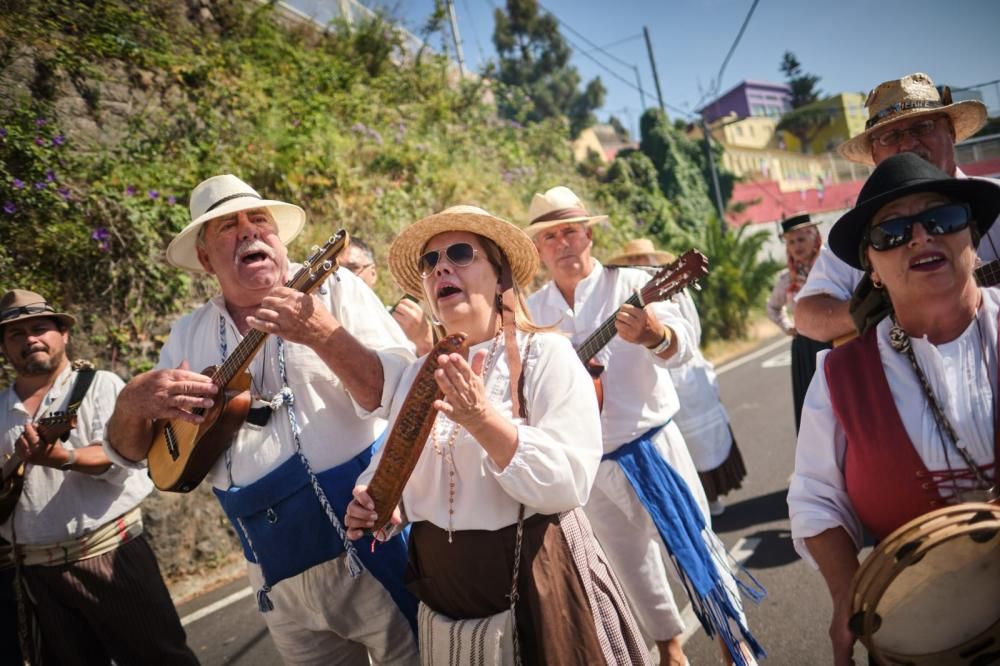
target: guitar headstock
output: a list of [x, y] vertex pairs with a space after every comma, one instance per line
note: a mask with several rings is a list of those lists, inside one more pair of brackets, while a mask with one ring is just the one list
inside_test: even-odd
[[349, 236], [345, 229], [341, 229], [330, 237], [322, 247], [313, 246], [311, 255], [304, 261], [301, 269], [286, 286], [308, 293], [317, 287], [332, 272], [337, 269], [337, 257], [347, 247]]
[[706, 256], [696, 249], [690, 249], [671, 263], [660, 269], [646, 284], [641, 291], [642, 302], [646, 304], [666, 300], [708, 274], [708, 260]]
[[69, 432], [75, 427], [76, 421], [76, 414], [68, 412], [54, 412], [48, 416], [41, 418], [34, 424], [38, 431], [41, 438], [46, 442], [51, 443], [60, 438], [64, 441], [68, 438]]

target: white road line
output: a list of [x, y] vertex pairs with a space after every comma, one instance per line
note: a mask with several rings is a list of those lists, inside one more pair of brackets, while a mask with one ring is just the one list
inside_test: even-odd
[[787, 336], [756, 351], [736, 359], [715, 369], [716, 375], [720, 375], [767, 354], [780, 347], [790, 343], [791, 338]]
[[187, 615], [181, 619], [181, 625], [186, 626], [240, 600], [252, 595], [254, 590], [249, 586]]
[[[752, 537], [748, 538], [744, 537], [739, 539], [729, 552], [730, 556], [741, 565], [745, 563], [753, 554], [755, 549], [760, 543], [761, 539], [757, 537]], [[683, 610], [681, 614], [681, 618], [686, 628], [681, 635], [680, 640], [682, 646], [702, 627], [696, 616], [690, 603], [688, 603]]]

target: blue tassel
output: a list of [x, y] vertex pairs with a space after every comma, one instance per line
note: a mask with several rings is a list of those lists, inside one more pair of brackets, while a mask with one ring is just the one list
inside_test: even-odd
[[257, 595], [258, 610], [262, 613], [265, 613], [273, 610], [274, 606], [268, 595], [271, 588], [265, 584], [262, 588], [258, 590]]

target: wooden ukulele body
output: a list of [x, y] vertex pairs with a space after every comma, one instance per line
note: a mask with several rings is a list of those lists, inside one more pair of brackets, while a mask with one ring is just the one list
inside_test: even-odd
[[[252, 401], [250, 392], [251, 376], [247, 371], [236, 376], [215, 399], [214, 406], [204, 411], [205, 420], [199, 425], [180, 420], [156, 421], [153, 442], [148, 454], [149, 472], [154, 485], [160, 490], [178, 492], [188, 492], [193, 489], [203, 480], [219, 457], [228, 448], [247, 417]], [[212, 376], [217, 366], [211, 366], [201, 372], [207, 376]]]

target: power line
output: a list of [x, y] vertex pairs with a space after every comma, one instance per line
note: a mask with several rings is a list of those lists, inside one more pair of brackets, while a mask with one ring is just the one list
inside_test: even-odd
[[640, 32], [635, 34], [621, 39], [606, 45], [600, 48], [606, 49], [610, 48], [632, 41], [643, 38], [643, 36]]
[[625, 61], [609, 53], [601, 47], [587, 38], [559, 17], [552, 11], [538, 3], [539, 8], [549, 13], [564, 27], [586, 43], [590, 47], [625, 67], [631, 68], [634, 64]]
[[480, 57], [480, 70], [482, 67], [483, 63], [485, 63], [486, 59], [478, 34], [473, 15], [466, 0], [462, 0], [463, 7], [468, 14], [470, 25], [471, 23], [474, 40]]
[[[712, 90], [711, 95], [714, 97], [718, 95], [724, 71], [730, 59], [738, 45], [753, 14], [759, 1], [760, 0], [754, 0], [733, 43], [730, 48], [721, 66], [718, 74], [711, 88]], [[707, 95], [703, 95], [695, 107], [700, 108]]]

